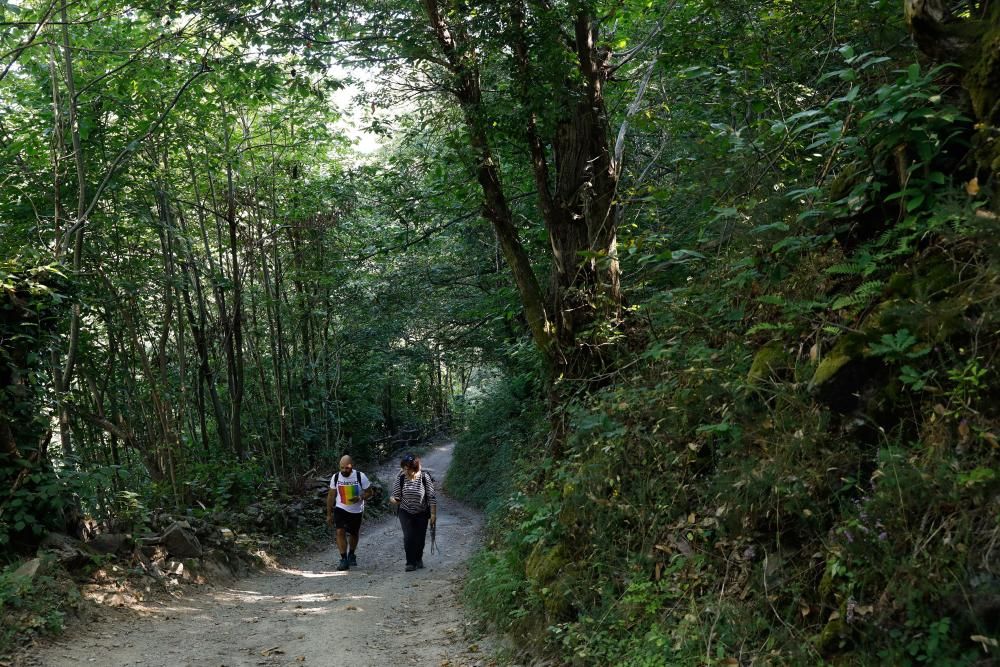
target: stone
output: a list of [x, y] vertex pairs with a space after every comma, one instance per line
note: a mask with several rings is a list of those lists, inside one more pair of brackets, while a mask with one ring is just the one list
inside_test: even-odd
[[183, 558], [196, 558], [202, 555], [202, 547], [197, 537], [186, 522], [174, 522], [161, 536], [161, 543], [172, 556]]
[[13, 576], [16, 578], [24, 578], [28, 580], [33, 580], [41, 568], [42, 562], [41, 558], [36, 557], [26, 562], [19, 567], [15, 571]]
[[850, 333], [839, 338], [833, 348], [821, 361], [809, 383], [808, 389], [813, 392], [826, 383], [851, 361], [862, 358], [866, 341], [865, 336]]
[[66, 568], [71, 569], [82, 566], [91, 562], [90, 555], [85, 545], [75, 538], [59, 533], [48, 533], [42, 540], [39, 546], [39, 552], [51, 553], [55, 560]]
[[100, 554], [116, 554], [132, 546], [132, 541], [129, 535], [117, 533], [104, 533], [96, 536], [86, 544], [88, 547]]
[[762, 348], [756, 353], [746, 380], [751, 384], [757, 384], [779, 374], [790, 367], [791, 361], [781, 341], [773, 341]]

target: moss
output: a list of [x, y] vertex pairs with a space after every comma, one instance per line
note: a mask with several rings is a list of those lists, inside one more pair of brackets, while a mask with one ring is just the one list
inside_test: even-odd
[[562, 569], [570, 562], [566, 554], [565, 547], [561, 544], [551, 548], [539, 542], [525, 561], [525, 573], [528, 579], [540, 584], [545, 584], [554, 580]]
[[933, 309], [928, 309], [927, 317], [914, 328], [925, 340], [939, 343], [947, 340], [956, 334], [966, 330], [968, 326], [963, 317], [970, 304], [970, 299], [966, 296], [965, 296], [936, 303]]
[[573, 601], [578, 597], [580, 584], [578, 577], [570, 573], [561, 574], [549, 587], [541, 590], [543, 606], [550, 622], [554, 622], [564, 620], [570, 617], [573, 607]]
[[963, 82], [969, 94], [976, 118], [979, 122], [979, 130], [974, 139], [974, 153], [977, 161], [981, 167], [995, 172], [1000, 170], [1000, 142], [996, 138], [997, 129], [1000, 124], [1000, 10], [997, 5], [992, 10], [991, 25], [980, 41], [980, 49]]
[[540, 597], [548, 619], [552, 621], [566, 618], [571, 611], [578, 583], [573, 573], [566, 568], [571, 562], [567, 555], [567, 549], [561, 544], [551, 548], [539, 542], [525, 561], [525, 572]]
[[995, 107], [1000, 96], [1000, 25], [993, 27], [983, 35], [980, 43], [981, 47], [977, 58], [970, 70], [964, 83], [969, 92], [975, 114], [981, 120], [993, 120], [991, 114], [996, 114]]
[[768, 378], [778, 371], [788, 368], [790, 364], [789, 356], [781, 341], [773, 341], [762, 348], [756, 353], [746, 379], [751, 385]]
[[833, 576], [828, 568], [822, 577], [818, 587], [818, 591], [820, 594], [821, 598], [826, 598], [834, 593], [834, 581]]
[[845, 634], [846, 626], [842, 618], [838, 617], [827, 622], [816, 641], [817, 648], [822, 651], [835, 648], [834, 644], [843, 638]]
[[949, 259], [939, 255], [933, 255], [919, 260], [915, 263], [896, 272], [888, 281], [888, 289], [889, 293], [901, 298], [908, 298], [930, 300], [953, 287], [959, 280]]
[[809, 384], [809, 390], [815, 390], [835, 376], [841, 369], [850, 362], [863, 356], [867, 337], [856, 333], [851, 333], [841, 337], [830, 351], [819, 364]]
[[941, 342], [966, 329], [963, 317], [971, 302], [968, 294], [957, 292], [955, 288], [961, 281], [954, 268], [952, 261], [945, 257], [939, 255], [924, 258], [909, 267], [894, 274], [889, 282], [890, 292], [896, 296], [878, 305], [869, 319], [873, 324], [865, 328], [870, 341], [885, 333], [891, 333], [904, 328], [914, 333], [922, 340], [928, 342]]
[[959, 278], [949, 260], [944, 257], [935, 257], [919, 263], [915, 267], [910, 293], [911, 297], [924, 300], [932, 300], [943, 293], [947, 293], [959, 282]]
[[829, 198], [834, 201], [846, 197], [863, 177], [863, 171], [858, 169], [858, 163], [851, 163], [844, 167], [844, 168], [831, 183], [829, 190]]

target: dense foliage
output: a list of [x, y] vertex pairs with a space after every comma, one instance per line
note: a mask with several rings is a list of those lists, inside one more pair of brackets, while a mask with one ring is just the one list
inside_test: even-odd
[[[50, 531], [71, 529], [86, 514], [104, 529], [138, 530], [161, 506], [208, 515], [301, 491], [302, 475], [346, 451], [375, 458], [392, 442], [454, 423], [462, 428], [448, 489], [491, 513], [490, 542], [473, 567], [467, 597], [487, 625], [559, 664], [976, 664], [996, 660], [1000, 638], [998, 342], [1000, 166], [1000, 5], [993, 0], [851, 1], [451, 0], [125, 4], [111, 0], [33, 1], [0, 6], [0, 555], [14, 562]], [[342, 112], [382, 139], [378, 151], [362, 155], [345, 128]], [[0, 599], [20, 600], [23, 586], [4, 573]]]
[[540, 440], [527, 428], [496, 430], [485, 415], [510, 414], [509, 389], [498, 390], [479, 406], [484, 414], [469, 421], [457, 454], [484, 464], [469, 475], [485, 482], [504, 472], [473, 452], [489, 448], [511, 462], [496, 498], [491, 548], [475, 563], [468, 598], [491, 624], [570, 664], [596, 664], [625, 659], [631, 664], [987, 664], [996, 659], [998, 494], [997, 276], [995, 158], [973, 152], [996, 119], [978, 116], [961, 89], [971, 83], [959, 64], [930, 62], [910, 47], [895, 3], [858, 3], [838, 8], [760, 2], [741, 8], [708, 2], [686, 4], [664, 17], [660, 64], [636, 126], [636, 162], [625, 178], [631, 223], [622, 244], [627, 295], [646, 339], [645, 348], [621, 356], [612, 385], [574, 403], [566, 458], [555, 462], [538, 457]]
[[[445, 372], [434, 316], [398, 308], [412, 301], [413, 281], [395, 281], [398, 269], [373, 262], [369, 247], [380, 244], [380, 224], [357, 194], [364, 186], [350, 170], [349, 147], [330, 96], [343, 84], [325, 73], [329, 60], [301, 53], [249, 30], [249, 21], [221, 17], [215, 6], [128, 7], [105, 2], [28, 2], [0, 7], [0, 164], [0, 234], [2, 317], [0, 551], [26, 553], [48, 529], [75, 530], [75, 518], [88, 513], [107, 528], [132, 526], [137, 515], [158, 507], [236, 509], [348, 450], [363, 459], [377, 455], [388, 438], [434, 429], [447, 419], [443, 386], [464, 362], [451, 363]], [[394, 186], [387, 182], [367, 199], [377, 200]]]

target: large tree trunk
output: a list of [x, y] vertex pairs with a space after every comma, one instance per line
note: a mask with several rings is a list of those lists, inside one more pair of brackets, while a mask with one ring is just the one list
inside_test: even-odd
[[[556, 124], [555, 137], [541, 137], [533, 110], [537, 77], [531, 65], [523, 0], [514, 0], [509, 4], [521, 102], [528, 111], [525, 128], [539, 204], [549, 237], [553, 263], [547, 299], [542, 294], [533, 268], [519, 240], [496, 159], [486, 131], [488, 114], [483, 101], [473, 39], [460, 22], [461, 12], [441, 0], [423, 0], [424, 9], [445, 63], [457, 80], [449, 87], [460, 103], [471, 145], [477, 157], [477, 178], [484, 193], [484, 216], [491, 222], [518, 288], [532, 334], [547, 363], [550, 383], [549, 399], [553, 428], [551, 454], [560, 458], [566, 429], [561, 413], [571, 392], [606, 378], [608, 361], [600, 353], [609, 338], [605, 330], [616, 327], [622, 313], [615, 216], [612, 207], [617, 188], [619, 170], [615, 162], [603, 90], [610, 53], [598, 45], [598, 23], [581, 3], [572, 17], [572, 34], [567, 43], [575, 58], [579, 76], [565, 83], [567, 90], [561, 100], [565, 113]], [[550, 170], [547, 148], [554, 154], [554, 170]]]
[[[552, 379], [590, 380], [604, 371], [597, 338], [584, 339], [584, 332], [592, 332], [600, 322], [615, 322], [620, 315], [621, 295], [616, 246], [616, 226], [612, 206], [619, 176], [610, 142], [611, 134], [603, 95], [608, 53], [599, 48], [597, 22], [582, 8], [573, 18], [572, 46], [581, 80], [566, 98], [574, 100], [549, 141], [540, 137], [534, 115], [530, 111], [526, 123], [526, 139], [530, 149], [539, 205], [550, 239], [553, 267], [548, 298], [542, 295], [534, 270], [517, 235], [495, 157], [485, 128], [488, 115], [483, 102], [471, 38], [458, 22], [450, 23], [451, 8], [436, 0], [424, 0], [425, 11], [445, 61], [458, 80], [452, 89], [462, 109], [470, 142], [477, 156], [477, 178], [485, 196], [484, 216], [491, 222], [519, 290], [532, 336], [547, 360]], [[522, 100], [529, 110], [533, 76], [524, 28], [524, 6], [519, 0], [511, 4]], [[555, 158], [554, 171], [550, 171], [545, 144], [550, 145]]]
[[[617, 188], [619, 170], [614, 162], [610, 127], [603, 92], [610, 52], [598, 48], [598, 23], [582, 8], [574, 18], [573, 46], [581, 83], [572, 87], [565, 106], [567, 111], [549, 142], [554, 156], [554, 185], [551, 180], [545, 141], [539, 136], [535, 116], [529, 112], [526, 127], [540, 209], [545, 220], [553, 255], [550, 296], [560, 357], [560, 375], [573, 380], [591, 380], [606, 370], [599, 354], [600, 337], [591, 334], [586, 341], [580, 339], [588, 329], [601, 322], [616, 323], [621, 313], [620, 271], [617, 256], [617, 226], [612, 207]], [[530, 109], [534, 76], [528, 51], [523, 4], [518, 0], [512, 4], [515, 36], [515, 52], [521, 83], [519, 89], [524, 107]]]
[[424, 0], [423, 5], [432, 31], [450, 69], [458, 79], [454, 91], [462, 111], [471, 146], [477, 159], [476, 176], [484, 195], [483, 215], [493, 226], [502, 252], [515, 280], [533, 340], [553, 370], [557, 367], [558, 352], [555, 348], [554, 331], [541, 289], [527, 253], [520, 241], [503, 185], [497, 159], [494, 154], [486, 132], [486, 111], [483, 104], [478, 67], [471, 58], [468, 37], [461, 32], [461, 27], [450, 25], [446, 17], [450, 12], [450, 8], [442, 8], [438, 0]]
[[995, 174], [1000, 170], [1000, 141], [995, 140], [1000, 123], [1000, 27], [1000, 0], [974, 0], [968, 3], [970, 18], [959, 18], [952, 14], [945, 0], [905, 0], [904, 9], [906, 20], [916, 43], [924, 53], [935, 61], [956, 63], [962, 68], [962, 83], [969, 95], [977, 129], [974, 139], [975, 158], [979, 167], [978, 182], [992, 188], [992, 207], [995, 212], [1000, 206], [1000, 186], [996, 182]]

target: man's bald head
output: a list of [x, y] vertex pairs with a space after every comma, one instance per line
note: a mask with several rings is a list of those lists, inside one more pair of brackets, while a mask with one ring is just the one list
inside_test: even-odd
[[353, 471], [353, 462], [352, 458], [348, 455], [344, 455], [340, 460], [339, 465], [341, 473], [345, 476], [350, 475]]

